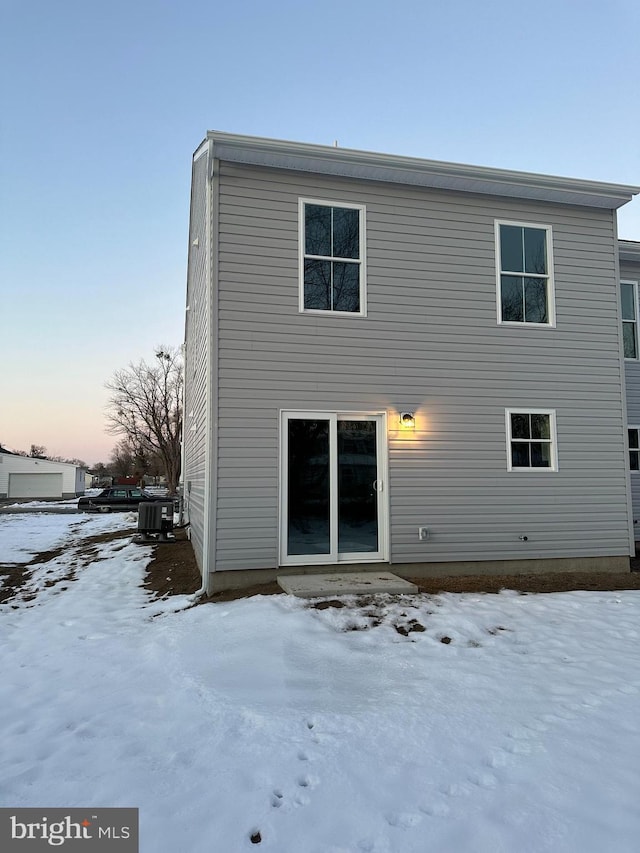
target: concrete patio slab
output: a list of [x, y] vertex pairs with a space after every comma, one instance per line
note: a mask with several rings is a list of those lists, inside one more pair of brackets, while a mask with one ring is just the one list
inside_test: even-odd
[[311, 598], [342, 595], [375, 594], [380, 593], [410, 594], [418, 592], [417, 586], [389, 572], [382, 571], [378, 572], [341, 572], [322, 574], [284, 575], [276, 577], [278, 584], [288, 594], [303, 598]]

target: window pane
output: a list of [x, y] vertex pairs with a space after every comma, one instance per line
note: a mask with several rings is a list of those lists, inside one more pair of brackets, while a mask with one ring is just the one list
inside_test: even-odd
[[549, 415], [543, 414], [531, 414], [531, 437], [534, 439], [551, 439], [550, 430], [550, 419]]
[[304, 267], [304, 305], [305, 309], [331, 310], [331, 261], [325, 261], [305, 260]]
[[638, 429], [628, 429], [628, 442], [630, 448], [639, 448], [638, 433]]
[[530, 467], [529, 454], [529, 444], [527, 443], [511, 442], [512, 467]]
[[530, 416], [527, 414], [511, 414], [511, 437], [515, 439], [528, 439], [531, 437], [530, 430]]
[[634, 292], [634, 284], [621, 283], [621, 296], [622, 316], [624, 320], [635, 320], [636, 318]]
[[331, 207], [319, 205], [305, 204], [305, 254], [327, 256], [331, 256]]
[[640, 470], [640, 451], [631, 451], [629, 455], [630, 457], [630, 469], [635, 471]]
[[333, 262], [333, 309], [337, 311], [356, 312], [360, 310], [359, 280], [360, 276], [360, 264], [356, 263], [351, 263]]
[[543, 229], [524, 228], [525, 272], [546, 275], [547, 271], [546, 244], [546, 233]]
[[549, 443], [545, 443], [531, 442], [531, 466], [535, 468], [545, 467], [546, 468], [551, 467], [551, 447]]
[[359, 252], [359, 222], [360, 220], [359, 211], [355, 209], [333, 208], [333, 256], [336, 257], [357, 259], [360, 257]]
[[523, 281], [520, 277], [508, 276], [502, 275], [501, 280], [502, 321], [523, 322], [524, 318], [523, 291], [522, 293]]
[[510, 272], [524, 272], [523, 241], [523, 228], [518, 226], [500, 225], [500, 234], [501, 271]]
[[329, 495], [330, 479], [329, 448], [329, 420], [289, 420], [288, 435], [288, 512], [287, 551], [288, 555], [309, 554], [326, 554], [330, 552], [330, 535], [329, 530], [330, 504]]
[[376, 425], [375, 421], [338, 421], [337, 428], [338, 470], [338, 552], [374, 552], [378, 550], [377, 504], [377, 494], [373, 486], [377, 476]]
[[548, 323], [547, 304], [547, 284], [546, 279], [536, 279], [524, 278], [525, 304], [525, 322], [534, 323]]
[[636, 323], [626, 322], [623, 325], [623, 336], [624, 358], [637, 358]]

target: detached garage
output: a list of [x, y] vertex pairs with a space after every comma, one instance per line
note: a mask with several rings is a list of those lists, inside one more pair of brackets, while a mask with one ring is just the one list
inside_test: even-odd
[[0, 499], [69, 499], [84, 493], [85, 485], [84, 469], [71, 464], [16, 455], [0, 449]]
[[8, 498], [63, 498], [63, 473], [10, 473], [8, 479]]

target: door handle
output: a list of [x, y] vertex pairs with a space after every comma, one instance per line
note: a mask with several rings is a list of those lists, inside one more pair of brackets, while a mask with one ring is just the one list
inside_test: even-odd
[[383, 486], [383, 481], [379, 479], [377, 479], [373, 481], [372, 487], [375, 492], [382, 492]]

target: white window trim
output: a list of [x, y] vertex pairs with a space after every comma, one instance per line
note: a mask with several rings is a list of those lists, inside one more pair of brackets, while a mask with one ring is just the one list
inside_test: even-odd
[[[367, 317], [366, 286], [366, 205], [349, 202], [321, 199], [299, 198], [298, 209], [299, 270], [299, 313], [336, 317]], [[318, 309], [309, 309], [304, 307], [304, 272], [305, 250], [305, 219], [304, 212], [306, 204], [353, 209], [359, 211], [359, 220], [360, 238], [359, 243], [360, 255], [359, 259], [360, 312], [352, 312]], [[339, 261], [344, 259], [334, 259]]]
[[632, 469], [630, 462], [630, 453], [636, 451], [640, 454], [640, 448], [631, 448], [628, 441], [628, 430], [638, 430], [640, 440], [640, 425], [631, 424], [627, 424], [627, 466], [629, 471], [632, 476], [640, 475], [640, 470]]
[[[639, 327], [640, 329], [639, 316], [640, 313], [638, 303], [638, 280], [620, 279], [620, 287], [624, 284], [633, 285], [634, 303], [634, 307], [635, 319], [634, 317], [635, 329], [636, 357], [635, 358], [624, 356], [624, 337], [622, 341], [624, 361], [635, 362], [640, 361], [640, 354], [639, 350], [640, 340]], [[622, 307], [620, 304], [621, 318], [621, 323], [630, 322], [632, 321], [622, 318]], [[620, 300], [621, 298], [621, 290], [620, 292]]]
[[[553, 241], [552, 226], [539, 223], [495, 219], [494, 224], [494, 234], [496, 278], [497, 320], [499, 325], [522, 328], [543, 328], [547, 329], [556, 327], [555, 291], [554, 276]], [[546, 231], [547, 271], [547, 292], [549, 323], [533, 323], [502, 320], [501, 279], [502, 272], [501, 261], [500, 227], [502, 225], [542, 230]], [[544, 278], [536, 274], [530, 275], [522, 274], [526, 277], [537, 278]]]
[[[389, 477], [387, 423], [387, 411], [332, 411], [280, 410], [279, 514], [279, 522], [278, 565], [283, 566], [308, 565], [328, 565], [370, 562], [389, 562]], [[330, 515], [332, 527], [332, 546], [329, 554], [317, 555], [287, 555], [288, 468], [287, 439], [288, 422], [293, 419], [327, 419], [334, 429], [338, 419], [361, 420], [376, 419], [380, 427], [377, 433], [378, 470], [382, 484], [378, 502], [378, 552], [374, 554], [366, 552], [352, 557], [340, 555], [337, 549], [337, 493], [335, 489], [330, 490]], [[337, 459], [333, 449], [330, 460], [332, 481], [337, 483]]]
[[[519, 407], [509, 408], [505, 409], [506, 440], [507, 462], [507, 470], [514, 473], [535, 474], [546, 474], [558, 471], [557, 437], [556, 416], [556, 409], [550, 409], [530, 408], [521, 406]], [[512, 465], [511, 446], [511, 414], [541, 414], [548, 415], [550, 419], [550, 426], [551, 466], [547, 468], [543, 467], [515, 467]]]

